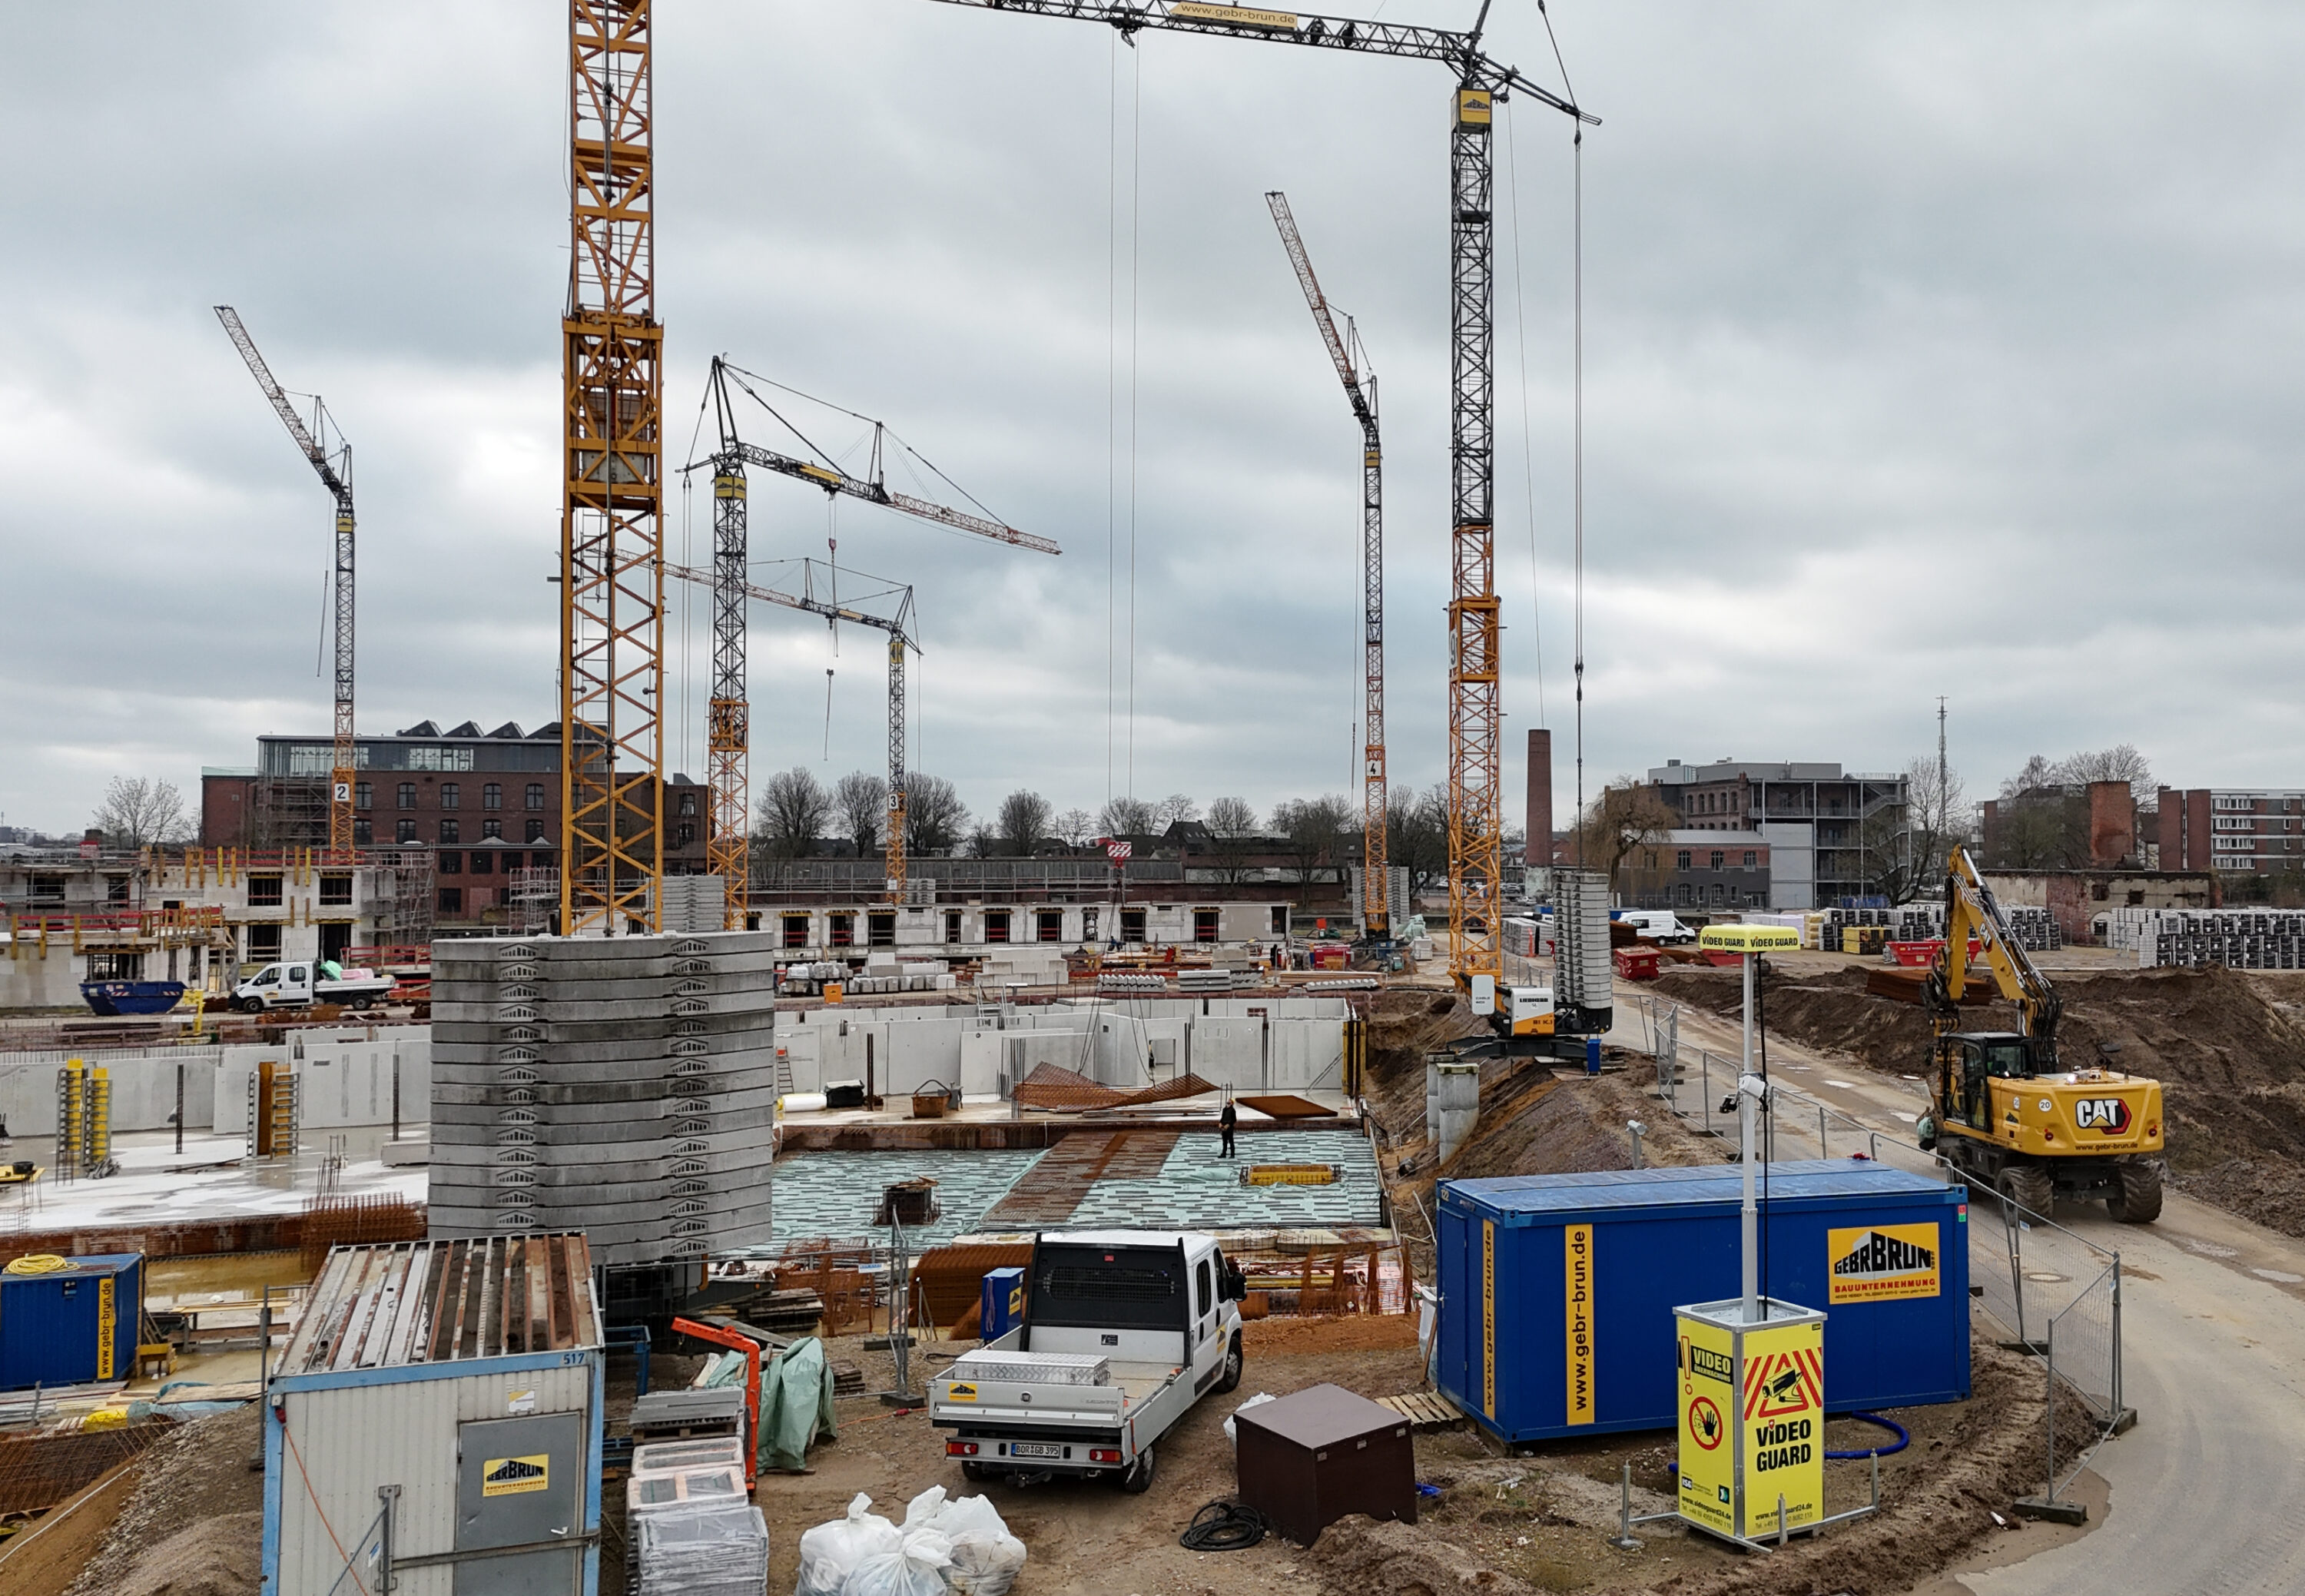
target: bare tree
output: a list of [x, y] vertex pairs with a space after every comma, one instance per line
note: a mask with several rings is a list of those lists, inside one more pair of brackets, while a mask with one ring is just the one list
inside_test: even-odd
[[1056, 816], [1052, 824], [1052, 834], [1066, 843], [1069, 848], [1080, 849], [1091, 839], [1095, 819], [1084, 809], [1075, 807], [1064, 811]]
[[1272, 817], [1275, 829], [1280, 833], [1297, 864], [1299, 882], [1311, 883], [1321, 867], [1332, 868], [1339, 882], [1346, 879], [1345, 870], [1350, 857], [1358, 851], [1347, 846], [1348, 833], [1355, 830], [1356, 812], [1345, 798], [1333, 794], [1310, 799], [1289, 800], [1276, 807]]
[[1236, 797], [1223, 797], [1212, 801], [1206, 818], [1210, 831], [1214, 835], [1255, 835], [1258, 826], [1259, 817], [1256, 810], [1243, 798]]
[[2097, 781], [2118, 781], [2129, 783], [2133, 798], [2139, 802], [2157, 797], [2157, 787], [2148, 759], [2131, 745], [2125, 743], [2104, 749], [2075, 754], [2058, 764], [2057, 773], [2065, 783], [2083, 785]]
[[771, 775], [763, 786], [756, 808], [760, 838], [771, 857], [794, 858], [810, 856], [832, 812], [832, 800], [812, 772], [802, 766]]
[[1015, 857], [1032, 857], [1049, 831], [1054, 809], [1045, 798], [1028, 789], [1017, 789], [1002, 800], [995, 826], [1004, 852]]
[[1447, 803], [1445, 785], [1437, 784], [1422, 794], [1403, 787], [1390, 792], [1387, 818], [1387, 850], [1389, 865], [1408, 870], [1411, 894], [1425, 890], [1445, 878], [1447, 867]]
[[914, 856], [949, 854], [961, 845], [968, 832], [971, 817], [952, 783], [943, 778], [911, 771], [906, 774], [906, 849]]
[[1196, 802], [1187, 795], [1177, 792], [1161, 799], [1152, 806], [1155, 827], [1164, 830], [1174, 823], [1195, 821], [1201, 818], [1201, 811]]
[[1578, 816], [1572, 838], [1572, 856], [1579, 868], [1603, 873], [1613, 887], [1628, 857], [1637, 848], [1666, 841], [1678, 817], [1653, 787], [1628, 773], [1607, 784]]
[[1248, 859], [1256, 848], [1257, 811], [1240, 797], [1223, 797], [1213, 800], [1207, 815], [1209, 853], [1214, 858], [1221, 881], [1236, 884], [1246, 877]]
[[1157, 830], [1152, 805], [1134, 798], [1123, 797], [1108, 800], [1100, 813], [1096, 824], [1104, 835], [1110, 837], [1133, 837], [1151, 834]]
[[990, 826], [979, 824], [970, 832], [966, 843], [967, 851], [970, 857], [981, 859], [998, 857], [1001, 850], [1001, 841], [998, 833]]
[[90, 823], [104, 832], [106, 844], [127, 849], [182, 840], [191, 830], [182, 794], [173, 783], [144, 778], [115, 777], [110, 781]]
[[861, 859], [878, 852], [887, 812], [888, 785], [885, 776], [859, 771], [842, 777], [831, 790], [831, 806]]
[[1886, 803], [1866, 816], [1859, 825], [1859, 843], [1869, 889], [1896, 906], [1943, 883], [1952, 847], [1969, 837], [1972, 812], [1961, 777], [1932, 755], [1919, 755], [1909, 761], [1902, 774], [1907, 799], [1901, 804]]

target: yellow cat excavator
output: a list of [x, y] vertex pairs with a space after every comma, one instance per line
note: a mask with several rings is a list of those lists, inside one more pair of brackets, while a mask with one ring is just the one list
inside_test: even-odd
[[[2163, 1096], [2159, 1081], [2096, 1067], [2067, 1071], [2059, 1063], [2056, 1032], [2062, 1001], [2011, 935], [1994, 896], [1962, 847], [1950, 855], [1945, 940], [1923, 985], [1922, 1000], [1935, 1036], [1929, 1080], [1932, 1109], [1918, 1125], [1922, 1149], [1936, 1151], [1972, 1182], [1999, 1190], [2035, 1214], [2048, 1216], [2055, 1198], [2104, 1201], [2114, 1220], [2143, 1224], [2157, 1218], [2162, 1206]], [[2001, 995], [2019, 1008], [2024, 1029], [2014, 1033], [1960, 1030], [1960, 1004], [1969, 973], [1968, 950], [1975, 937]]]

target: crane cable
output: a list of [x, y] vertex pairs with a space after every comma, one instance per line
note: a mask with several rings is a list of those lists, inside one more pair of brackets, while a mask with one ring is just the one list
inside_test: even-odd
[[[1573, 625], [1575, 713], [1576, 812], [1581, 821], [1584, 806], [1584, 722], [1585, 630], [1584, 355], [1582, 196], [1582, 122], [1573, 123], [1574, 219], [1573, 325], [1574, 329], [1573, 383], [1574, 438], [1573, 454], [1574, 533]], [[1571, 105], [1578, 101], [1544, 0], [1538, 0], [1538, 8]]]
[[[1537, 533], [1534, 495], [1527, 364], [1526, 353], [1525, 271], [1518, 209], [1518, 166], [1516, 125], [1509, 101], [1506, 115], [1507, 182], [1514, 262], [1513, 278], [1527, 523], [1531, 558], [1533, 646], [1536, 661], [1536, 679], [1539, 705], [1537, 722], [1540, 729], [1549, 724], [1545, 698]], [[1541, 856], [1550, 863], [1549, 840], [1530, 839], [1531, 848], [1544, 844]]]

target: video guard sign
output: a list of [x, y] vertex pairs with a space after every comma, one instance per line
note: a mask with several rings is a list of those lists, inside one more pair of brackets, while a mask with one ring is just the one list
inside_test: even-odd
[[1746, 1324], [1738, 1301], [1676, 1308], [1679, 1410], [1677, 1514], [1686, 1523], [1724, 1539], [1750, 1543], [1823, 1523], [1824, 1429], [1823, 1313], [1777, 1302], [1765, 1302], [1763, 1322]]

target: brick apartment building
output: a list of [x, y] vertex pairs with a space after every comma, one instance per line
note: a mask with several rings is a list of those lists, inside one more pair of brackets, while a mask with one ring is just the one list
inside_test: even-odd
[[[502, 929], [514, 871], [556, 868], [561, 817], [560, 732], [557, 722], [527, 732], [512, 721], [486, 733], [470, 721], [445, 731], [430, 720], [387, 737], [364, 736], [356, 740], [354, 845], [362, 849], [426, 850], [432, 858], [437, 886], [436, 934], [447, 935], [486, 934]], [[264, 735], [255, 767], [202, 770], [200, 844], [268, 850], [327, 843], [327, 782], [333, 747], [323, 738]], [[700, 874], [705, 869], [706, 789], [677, 773], [668, 781], [664, 808], [667, 874]]]
[[2159, 862], [2163, 869], [2262, 873], [2305, 868], [2305, 789], [2180, 789], [2165, 787], [2159, 789], [2158, 820]]
[[1680, 830], [1757, 832], [1769, 860], [1766, 907], [1786, 910], [1826, 907], [1875, 892], [1878, 874], [1868, 853], [1884, 840], [1877, 825], [1868, 833], [1866, 822], [1904, 808], [1909, 798], [1902, 774], [1846, 772], [1838, 763], [1719, 761], [1701, 766], [1671, 760], [1647, 772], [1650, 789], [1677, 815]]

